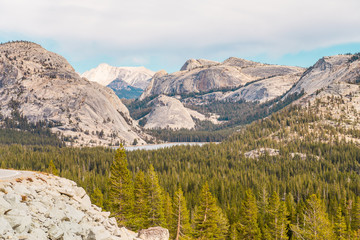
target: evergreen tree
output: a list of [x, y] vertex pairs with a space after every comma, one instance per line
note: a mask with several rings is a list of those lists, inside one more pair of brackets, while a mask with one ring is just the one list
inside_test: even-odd
[[116, 151], [113, 163], [111, 167], [110, 188], [110, 201], [113, 215], [117, 220], [118, 224], [121, 226], [130, 226], [131, 224], [133, 209], [134, 198], [133, 185], [131, 174], [127, 167], [128, 165], [125, 150], [123, 146], [120, 146]]
[[266, 231], [266, 222], [265, 224], [267, 212], [268, 210], [269, 198], [267, 190], [264, 185], [263, 187], [259, 194], [258, 209], [258, 224], [261, 232], [263, 235]]
[[354, 207], [352, 213], [352, 219], [351, 226], [352, 230], [356, 232], [360, 235], [360, 196], [357, 196], [355, 202]]
[[245, 193], [245, 198], [242, 204], [240, 216], [239, 227], [238, 226], [239, 235], [240, 239], [250, 239], [254, 240], [257, 239], [261, 239], [261, 233], [258, 224], [258, 212], [256, 200], [254, 195], [252, 191], [248, 189]]
[[201, 190], [199, 197], [199, 203], [195, 211], [194, 218], [194, 225], [195, 231], [194, 235], [196, 239], [202, 239], [206, 240], [217, 239], [226, 239], [227, 234], [228, 230], [228, 225], [227, 220], [221, 210], [216, 204], [216, 199], [212, 195], [209, 190], [208, 182], [206, 183]]
[[170, 229], [172, 232], [175, 240], [183, 240], [190, 239], [190, 238], [192, 231], [189, 218], [189, 212], [186, 205], [186, 200], [183, 194], [183, 192], [180, 186], [179, 186], [177, 191], [175, 193], [173, 203], [174, 210], [173, 211], [173, 222], [172, 220], [173, 225]]
[[95, 188], [92, 194], [91, 195], [91, 202], [101, 208], [103, 208], [103, 195], [100, 189], [99, 188]]
[[269, 204], [267, 209], [266, 224], [267, 222], [266, 229], [266, 239], [269, 239], [284, 240], [288, 239], [287, 232], [287, 227], [289, 223], [289, 221], [287, 218], [288, 213], [286, 207], [285, 202], [281, 202], [277, 193], [275, 192], [274, 192], [269, 200]]
[[296, 221], [296, 204], [295, 204], [293, 195], [290, 193], [286, 195], [285, 202], [290, 222], [293, 223], [297, 222]]
[[304, 221], [303, 225], [292, 226], [292, 230], [297, 238], [302, 239], [326, 240], [330, 239], [334, 239], [333, 230], [328, 218], [325, 208], [321, 200], [314, 194], [309, 197], [306, 204], [303, 215], [304, 215]]
[[160, 186], [159, 183], [158, 177], [154, 169], [153, 165], [150, 165], [148, 172], [147, 179], [148, 199], [148, 215], [149, 225], [152, 226], [161, 226], [164, 222], [163, 201], [164, 201], [163, 192], [163, 191]]
[[170, 229], [173, 225], [173, 212], [172, 199], [170, 196], [168, 192], [163, 191], [163, 204], [164, 220], [162, 226], [167, 229], [169, 229], [171, 235], [171, 233]]
[[54, 160], [51, 160], [48, 167], [47, 172], [54, 175], [58, 176], [59, 174], [59, 172], [56, 167], [53, 161]]
[[338, 206], [336, 215], [335, 217], [334, 228], [337, 240], [343, 240], [347, 239], [347, 232], [345, 219], [343, 215], [342, 210], [340, 206]]
[[238, 224], [239, 223], [234, 223], [230, 225], [229, 234], [229, 239], [232, 240], [238, 240], [239, 238], [238, 227], [239, 229]]
[[145, 175], [143, 171], [140, 170], [136, 175], [134, 185], [134, 195], [135, 199], [134, 206], [134, 214], [135, 216], [133, 224], [134, 224], [134, 230], [138, 230], [147, 228], [149, 227], [148, 216], [149, 211], [148, 200], [148, 194], [147, 187], [145, 179]]

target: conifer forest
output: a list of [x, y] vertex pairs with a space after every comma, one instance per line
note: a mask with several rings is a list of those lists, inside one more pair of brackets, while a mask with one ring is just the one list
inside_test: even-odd
[[[66, 147], [57, 141], [44, 125], [33, 126], [38, 131], [30, 131], [17, 125], [7, 129], [1, 136], [0, 157], [1, 168], [8, 168], [41, 171], [72, 179], [85, 189], [91, 197], [93, 203], [112, 213], [119, 225], [135, 231], [152, 226], [160, 226], [169, 229], [171, 239], [343, 239], [360, 239], [360, 149], [357, 143], [351, 139], [359, 138], [360, 134], [356, 129], [345, 129], [338, 125], [327, 125], [322, 119], [331, 119], [332, 116], [321, 116], [315, 106], [304, 108], [290, 106], [264, 119], [256, 121], [242, 128], [219, 144], [207, 144], [203, 146], [180, 146], [150, 151], [140, 150], [126, 152], [124, 148], [113, 149], [100, 147], [92, 148], [78, 148]], [[33, 139], [27, 144], [18, 145], [11, 135], [22, 131], [27, 133], [21, 138], [25, 144], [26, 138]]]

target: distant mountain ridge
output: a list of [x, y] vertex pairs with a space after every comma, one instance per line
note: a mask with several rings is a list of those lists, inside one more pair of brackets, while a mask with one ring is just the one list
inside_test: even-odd
[[269, 81], [274, 78], [282, 78], [282, 82], [287, 82], [289, 78], [292, 84], [294, 83], [294, 76], [301, 76], [305, 69], [298, 67], [285, 66], [264, 64], [250, 61], [238, 58], [231, 57], [223, 62], [222, 63], [208, 60], [200, 59], [197, 60], [193, 59], [188, 60], [183, 66], [180, 71], [169, 74], [164, 71], [160, 71], [153, 76], [150, 83], [139, 99], [144, 99], [147, 97], [161, 94], [172, 95], [205, 92], [211, 90], [241, 87], [252, 82], [268, 79]]
[[[356, 95], [359, 81], [360, 83], [360, 66], [359, 62], [360, 54], [346, 54], [320, 58], [314, 65], [307, 69], [296, 67], [273, 65], [259, 63], [237, 58], [230, 58], [221, 63], [202, 59], [195, 60], [191, 59], [184, 64], [180, 71], [171, 74], [161, 71], [155, 74], [149, 85], [140, 98], [142, 100], [163, 94], [177, 99], [188, 108], [195, 110], [206, 109], [201, 111], [202, 114], [215, 114], [219, 115], [226, 102], [236, 103], [244, 101], [252, 104], [254, 111], [254, 116], [249, 112], [249, 119], [256, 119], [256, 115], [261, 116], [256, 113], [256, 105], [272, 101], [280, 106], [285, 105], [294, 100], [298, 103], [305, 104], [322, 96], [346, 96], [350, 94], [354, 100]], [[174, 120], [161, 116], [162, 124], [158, 127], [165, 127]], [[151, 119], [159, 119], [154, 115], [161, 112], [156, 110], [156, 104], [152, 110]], [[211, 107], [214, 103], [218, 107]], [[235, 119], [237, 114], [232, 114]], [[268, 111], [271, 112], [271, 104]], [[187, 124], [193, 124], [189, 120]], [[181, 106], [177, 104], [172, 106]]]
[[136, 98], [141, 95], [142, 91], [147, 87], [152, 76], [156, 73], [144, 67], [117, 67], [111, 66], [105, 63], [103, 63], [96, 67], [83, 73], [81, 76], [86, 78], [91, 81], [96, 82], [104, 86], [107, 86], [114, 90], [120, 98]]
[[[219, 112], [211, 112], [200, 106], [206, 106], [217, 104], [220, 108], [212, 108], [220, 111], [224, 104], [218, 102], [238, 102], [245, 101], [247, 102], [262, 103], [276, 99], [289, 91], [302, 75], [305, 69], [298, 67], [264, 64], [243, 59], [232, 57], [222, 62], [218, 62], [204, 59], [190, 59], [185, 62], [180, 71], [169, 74], [163, 70], [155, 73], [148, 86], [139, 99], [141, 101], [146, 101], [158, 96], [162, 98], [160, 102], [165, 102], [168, 104], [158, 104], [152, 105], [151, 113], [145, 117], [148, 121], [145, 127], [150, 128], [178, 128], [183, 127], [189, 129], [197, 128], [193, 118], [195, 118], [201, 121], [209, 120], [213, 123], [218, 124], [224, 120], [218, 121], [212, 117], [216, 116], [221, 117]], [[183, 115], [182, 121], [175, 123], [175, 119], [168, 114], [164, 114], [164, 112], [183, 113], [188, 112], [186, 109], [192, 110], [203, 116], [207, 115], [213, 118], [190, 117], [191, 113], [186, 119]], [[154, 123], [155, 119], [162, 122], [158, 125]], [[161, 95], [168, 95], [166, 98]], [[197, 112], [200, 108], [202, 112]], [[240, 106], [235, 108], [240, 109]]]

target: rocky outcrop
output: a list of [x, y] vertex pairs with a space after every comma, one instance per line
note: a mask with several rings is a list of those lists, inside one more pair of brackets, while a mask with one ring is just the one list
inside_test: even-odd
[[169, 231], [166, 229], [159, 227], [153, 227], [139, 231], [138, 237], [141, 239], [146, 240], [168, 240], [169, 238]]
[[228, 92], [221, 96], [219, 100], [223, 100], [235, 102], [240, 100], [251, 101], [259, 101], [260, 103], [268, 101], [276, 98], [284, 94], [298, 81], [300, 74], [290, 74], [285, 76], [279, 76], [273, 77], [259, 81], [257, 81], [244, 87], [237, 90]]
[[253, 82], [277, 77], [288, 83], [293, 83], [294, 79], [294, 75], [300, 77], [304, 70], [304, 68], [263, 64], [242, 59], [236, 58], [230, 58], [221, 63], [219, 63], [207, 60], [188, 60], [181, 69], [182, 70], [171, 74], [167, 74], [155, 75], [152, 79], [148, 87], [141, 96], [140, 100], [150, 96], [162, 94], [177, 94], [206, 92], [214, 89], [237, 88]]
[[143, 230], [138, 234], [127, 229], [118, 227], [115, 218], [111, 218], [109, 212], [103, 212], [99, 207], [92, 205], [89, 197], [83, 188], [79, 187], [72, 181], [51, 175], [29, 172], [24, 172], [15, 179], [0, 180], [0, 239], [19, 239], [40, 240], [51, 239], [74, 240], [78, 239], [97, 240], [144, 240], [155, 239], [168, 240], [169, 236], [167, 230], [162, 228], [151, 228], [147, 230]]
[[244, 156], [248, 158], [258, 159], [261, 156], [267, 154], [269, 156], [275, 156], [279, 155], [280, 151], [278, 149], [268, 148], [258, 148], [260, 149], [255, 149], [244, 153]]
[[349, 83], [352, 84], [360, 82], [360, 63], [358, 55], [336, 55], [329, 57], [324, 57], [319, 60], [311, 67], [305, 72], [301, 78], [288, 94], [297, 93], [304, 91], [305, 95], [304, 98], [308, 99], [316, 96], [320, 92], [324, 90], [332, 94], [339, 94], [342, 85]]
[[183, 128], [188, 129], [193, 129], [196, 124], [194, 118], [202, 121], [207, 120], [217, 123], [216, 116], [207, 117], [204, 115], [195, 111], [185, 107], [178, 99], [170, 97], [163, 95], [161, 95], [156, 98], [147, 104], [152, 107], [151, 112], [144, 117], [146, 120], [145, 128], [152, 129], [162, 128], [179, 129]]
[[219, 101], [225, 101], [236, 102], [241, 100], [250, 101], [252, 102], [257, 101], [261, 103], [274, 99], [284, 94], [293, 87], [295, 83], [299, 80], [300, 74], [291, 74], [284, 76], [279, 76], [257, 81], [250, 83], [245, 86], [235, 90], [226, 92], [215, 92], [198, 96], [194, 98], [189, 98], [184, 101], [195, 104], [200, 105], [207, 102], [214, 100]]
[[62, 57], [46, 50], [39, 45], [27, 42], [14, 42], [0, 45], [0, 91], [1, 113], [5, 116], [10, 116], [15, 107], [32, 122], [43, 121], [54, 123], [53, 131], [70, 137], [75, 145], [113, 145], [119, 143], [130, 144], [136, 139], [139, 144], [143, 144], [145, 135], [141, 133], [136, 122], [132, 120], [127, 109], [111, 89], [102, 86], [79, 76], [68, 62]]
[[208, 67], [217, 65], [221, 64], [219, 62], [203, 59], [190, 59], [188, 60], [187, 60], [180, 70], [181, 71], [189, 71], [198, 68]]

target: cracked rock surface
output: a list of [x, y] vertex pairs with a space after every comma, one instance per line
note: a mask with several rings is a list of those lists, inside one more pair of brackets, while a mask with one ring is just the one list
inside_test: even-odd
[[[168, 240], [161, 236], [166, 236], [167, 229], [159, 228], [152, 234], [138, 238], [138, 234], [123, 227], [119, 228], [115, 219], [109, 216], [110, 212], [102, 212], [102, 209], [92, 204], [88, 196], [83, 188], [77, 186], [76, 183], [70, 180], [51, 175], [22, 171], [21, 174], [13, 178], [5, 179], [0, 180], [0, 239], [27, 239], [32, 240], [51, 239], [74, 240], [78, 239], [97, 240], [124, 240], [155, 239]], [[153, 234], [161, 234], [159, 238]]]

